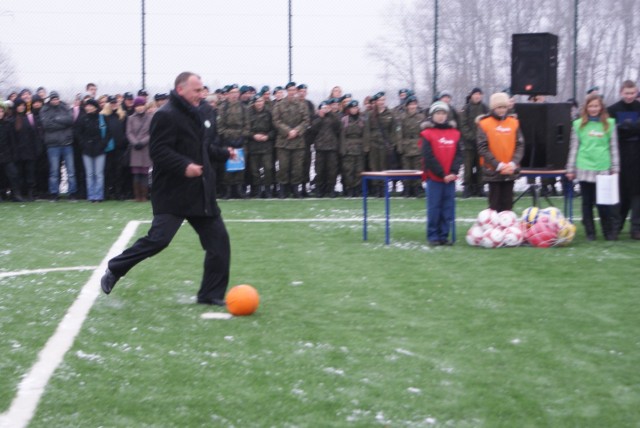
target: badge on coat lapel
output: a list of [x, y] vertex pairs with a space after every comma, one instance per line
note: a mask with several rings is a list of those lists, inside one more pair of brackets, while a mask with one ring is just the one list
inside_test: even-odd
[[209, 120], [205, 120], [204, 123], [204, 124], [206, 128], [210, 128], [211, 126], [211, 122]]

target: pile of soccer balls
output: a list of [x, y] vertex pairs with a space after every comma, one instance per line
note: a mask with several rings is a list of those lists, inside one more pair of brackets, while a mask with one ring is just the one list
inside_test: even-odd
[[469, 245], [487, 248], [516, 247], [527, 243], [532, 246], [539, 247], [563, 246], [569, 244], [573, 239], [576, 229], [575, 225], [565, 219], [561, 211], [554, 207], [542, 209], [535, 207], [530, 207], [524, 210], [520, 218], [512, 211], [504, 211], [499, 213], [490, 209], [486, 209], [480, 212], [475, 223], [467, 232], [466, 240]]

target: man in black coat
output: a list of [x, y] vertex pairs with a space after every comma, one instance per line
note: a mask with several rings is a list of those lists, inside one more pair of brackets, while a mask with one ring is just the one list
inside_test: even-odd
[[205, 128], [212, 124], [204, 119], [198, 109], [203, 88], [201, 78], [194, 73], [183, 72], [176, 78], [175, 89], [171, 91], [169, 103], [158, 110], [152, 119], [150, 131], [150, 152], [153, 163], [153, 190], [151, 199], [154, 216], [151, 227], [146, 236], [135, 242], [133, 246], [109, 261], [108, 268], [101, 281], [102, 290], [108, 295], [117, 281], [139, 262], [158, 253], [167, 247], [185, 219], [189, 222], [198, 234], [205, 253], [204, 273], [197, 299], [198, 303], [223, 306], [225, 294], [229, 279], [230, 251], [229, 237], [220, 214], [215, 195], [215, 172], [212, 166], [213, 162], [235, 156], [234, 149], [224, 149], [209, 143], [205, 136]]

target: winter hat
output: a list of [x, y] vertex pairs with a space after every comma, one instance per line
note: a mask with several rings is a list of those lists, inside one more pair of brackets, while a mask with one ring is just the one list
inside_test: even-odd
[[32, 98], [32, 104], [36, 102], [44, 102], [44, 100], [39, 95], [35, 94]]
[[26, 102], [20, 98], [17, 98], [14, 102], [14, 109], [16, 109], [21, 105], [26, 105]]
[[100, 110], [100, 106], [97, 100], [91, 98], [87, 100], [84, 103], [85, 106], [90, 105], [94, 106], [97, 110]]
[[431, 115], [438, 111], [445, 111], [443, 112], [449, 113], [450, 108], [449, 107], [447, 103], [441, 101], [437, 101], [433, 103], [429, 109], [429, 114]]
[[483, 92], [480, 88], [476, 87], [471, 90], [470, 95], [471, 96], [476, 93], [478, 93], [482, 94]]
[[49, 95], [49, 99], [51, 100], [52, 99], [57, 98], [59, 99], [60, 97], [58, 92], [56, 91], [51, 91]]
[[442, 90], [438, 95], [438, 100], [440, 100], [444, 97], [447, 96], [451, 98], [453, 98], [452, 93], [448, 90]]
[[137, 97], [134, 99], [133, 106], [134, 108], [138, 106], [145, 105], [146, 103], [145, 99], [141, 97]]
[[492, 111], [493, 110], [498, 107], [508, 107], [509, 101], [509, 97], [507, 93], [502, 92], [498, 92], [491, 95], [489, 103], [489, 107]]

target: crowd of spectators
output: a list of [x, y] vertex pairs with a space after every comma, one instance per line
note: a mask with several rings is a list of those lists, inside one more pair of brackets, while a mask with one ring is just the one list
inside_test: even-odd
[[[398, 104], [392, 107], [382, 91], [366, 97], [360, 102], [337, 86], [317, 106], [307, 99], [307, 85], [290, 82], [283, 86], [256, 88], [231, 84], [211, 92], [206, 86], [200, 109], [206, 128], [207, 143], [244, 149], [244, 168], [230, 170], [223, 164], [217, 165], [218, 195], [224, 198], [285, 198], [359, 196], [361, 187], [360, 172], [393, 169], [422, 170], [421, 153], [417, 143], [432, 101], [441, 101], [450, 106], [448, 119], [460, 130], [463, 149], [463, 197], [484, 196], [485, 190], [476, 143], [477, 117], [488, 112], [482, 89], [473, 87], [460, 110], [453, 106], [451, 92], [444, 90], [428, 102], [422, 102], [407, 88], [397, 92]], [[66, 103], [57, 92], [40, 87], [33, 92], [27, 88], [8, 94], [7, 101], [0, 102], [0, 173], [0, 198], [22, 202], [46, 198], [56, 202], [64, 193], [69, 200], [85, 199], [99, 203], [105, 199], [146, 201], [151, 190], [148, 171], [153, 167], [149, 153], [149, 128], [152, 116], [168, 99], [168, 93], [149, 94], [144, 89], [134, 92], [98, 95], [97, 85], [88, 83], [83, 94]], [[393, 189], [407, 197], [424, 197], [424, 189], [418, 182], [394, 183]], [[378, 186], [373, 189], [374, 195], [383, 195], [383, 189]], [[532, 97], [530, 101], [539, 102], [539, 97]]]

